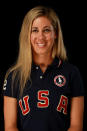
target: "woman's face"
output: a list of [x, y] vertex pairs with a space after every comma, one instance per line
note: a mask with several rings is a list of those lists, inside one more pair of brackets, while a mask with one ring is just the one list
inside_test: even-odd
[[55, 35], [54, 29], [49, 19], [44, 16], [41, 16], [37, 18], [33, 21], [31, 32], [31, 36], [30, 38], [32, 47], [33, 55], [45, 55], [45, 56], [50, 53], [52, 53], [52, 49], [54, 42], [54, 41], [56, 37], [56, 33]]

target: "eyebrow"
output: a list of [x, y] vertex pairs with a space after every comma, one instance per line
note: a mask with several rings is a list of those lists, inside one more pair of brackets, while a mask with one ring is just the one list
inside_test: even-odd
[[[42, 28], [52, 28], [49, 26], [45, 26]], [[32, 29], [38, 29], [38, 27], [32, 27]]]
[[32, 27], [32, 29], [38, 29], [38, 27]]
[[50, 26], [44, 26], [44, 28], [50, 28]]

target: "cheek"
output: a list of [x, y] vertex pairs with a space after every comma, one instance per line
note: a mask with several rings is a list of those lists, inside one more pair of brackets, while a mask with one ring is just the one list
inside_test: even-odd
[[54, 34], [50, 34], [49, 36], [48, 34], [47, 40], [51, 42], [52, 43], [53, 42], [54, 43], [55, 38]]
[[30, 39], [32, 45], [35, 39], [35, 36], [33, 35], [31, 35]]

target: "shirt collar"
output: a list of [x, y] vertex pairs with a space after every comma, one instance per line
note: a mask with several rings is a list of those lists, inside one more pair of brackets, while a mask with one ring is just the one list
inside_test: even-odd
[[[53, 61], [48, 67], [53, 67], [51, 68], [59, 67], [61, 65], [62, 61], [62, 60], [57, 57], [55, 57]], [[35, 68], [39, 65], [36, 65], [33, 61], [32, 63], [32, 68]]]

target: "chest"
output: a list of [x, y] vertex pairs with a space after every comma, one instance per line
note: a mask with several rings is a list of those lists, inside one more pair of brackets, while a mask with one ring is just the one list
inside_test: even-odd
[[40, 110], [46, 111], [50, 111], [50, 110], [54, 112], [60, 112], [64, 114], [65, 116], [68, 112], [68, 108], [70, 104], [70, 93], [69, 80], [69, 76], [62, 72], [58, 71], [56, 72], [52, 72], [44, 74], [41, 73], [43, 72], [36, 73], [36, 74], [32, 76], [32, 78], [31, 83], [29, 80], [26, 87], [23, 93], [23, 97], [20, 99], [18, 99], [18, 105], [19, 109], [22, 114], [22, 115], [26, 115], [32, 111], [42, 111]]

